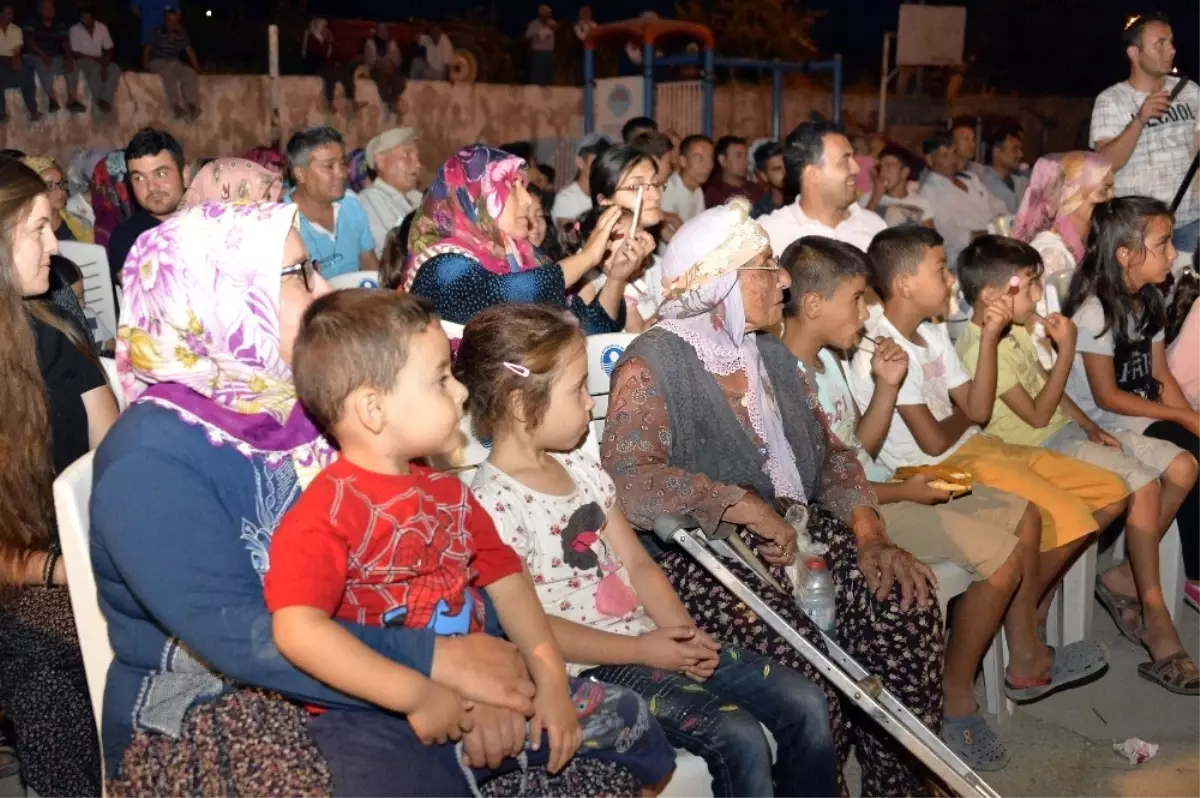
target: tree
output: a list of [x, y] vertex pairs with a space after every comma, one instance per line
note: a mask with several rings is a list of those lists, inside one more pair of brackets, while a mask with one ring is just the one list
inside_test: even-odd
[[789, 61], [806, 60], [815, 57], [819, 51], [810, 35], [819, 13], [803, 11], [799, 0], [708, 0], [685, 0], [677, 5], [677, 15], [679, 19], [705, 24], [713, 30], [717, 38], [718, 48], [722, 55], [766, 60], [777, 59]]

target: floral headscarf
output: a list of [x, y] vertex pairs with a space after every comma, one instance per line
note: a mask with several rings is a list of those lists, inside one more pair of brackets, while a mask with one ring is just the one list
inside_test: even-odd
[[127, 182], [127, 170], [123, 151], [113, 151], [96, 163], [92, 175], [92, 205], [95, 215], [94, 231], [96, 244], [106, 246], [112, 233], [119, 224], [133, 214]]
[[279, 331], [282, 249], [298, 212], [294, 205], [203, 203], [173, 216], [137, 240], [122, 271], [125, 299], [121, 312], [116, 356], [121, 385], [129, 401], [150, 401], [173, 410], [187, 422], [203, 424], [213, 445], [231, 445], [244, 455], [262, 454], [275, 463], [291, 457], [299, 468], [318, 466], [330, 459], [330, 449], [296, 399], [291, 371], [280, 355]]
[[525, 180], [526, 161], [508, 153], [481, 145], [472, 145], [461, 150], [442, 165], [411, 226], [404, 289], [409, 289], [421, 266], [436, 255], [453, 252], [465, 255], [475, 260], [489, 272], [500, 275], [524, 272], [550, 263], [527, 239], [514, 239], [500, 230], [497, 221], [516, 182]]
[[767, 470], [777, 495], [806, 502], [803, 484], [753, 336], [745, 334], [746, 317], [739, 282], [739, 269], [771, 246], [763, 227], [750, 218], [750, 204], [743, 198], [736, 198], [723, 205], [706, 210], [683, 225], [673, 237], [662, 260], [663, 303], [659, 309], [659, 325], [690, 344], [708, 373], [721, 376], [745, 371], [749, 390], [748, 405], [751, 426], [768, 447]]
[[360, 148], [351, 151], [347, 157], [348, 182], [350, 189], [357, 193], [361, 191], [368, 186], [370, 178], [364, 149]]
[[71, 156], [68, 166], [67, 177], [70, 187], [70, 195], [81, 195], [90, 191], [92, 187], [91, 181], [96, 165], [109, 154], [107, 150], [86, 148], [78, 150]]
[[185, 193], [180, 208], [187, 208], [205, 202], [278, 202], [282, 194], [282, 179], [281, 175], [251, 161], [239, 158], [218, 158], [208, 163], [198, 172]]
[[1069, 218], [1086, 200], [1088, 196], [1112, 171], [1111, 162], [1091, 151], [1074, 151], [1062, 155], [1042, 157], [1036, 162], [1031, 174], [1030, 183], [1014, 221], [1013, 238], [1029, 243], [1039, 233], [1051, 229], [1058, 233], [1078, 263], [1084, 256], [1086, 231], [1077, 230]]
[[282, 175], [286, 171], [287, 161], [286, 156], [277, 150], [269, 147], [258, 147], [245, 154], [244, 158], [266, 168], [276, 172]]

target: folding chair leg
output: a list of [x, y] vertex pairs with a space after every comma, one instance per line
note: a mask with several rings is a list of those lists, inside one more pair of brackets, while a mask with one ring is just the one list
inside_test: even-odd
[[1098, 544], [1093, 541], [1067, 572], [1064, 581], [1062, 595], [1062, 646], [1088, 639], [1091, 635], [1094, 606], [1094, 595]]
[[982, 796], [999, 798], [998, 794], [897, 699], [886, 688], [880, 679], [868, 672], [827, 635], [822, 634], [829, 657], [806, 639], [723, 563], [707, 546], [707, 542], [675, 519], [663, 516], [656, 525], [655, 532], [662, 540], [676, 543], [741, 600], [857, 706], [922, 762], [951, 789], [961, 796]]
[[1014, 703], [1007, 698], [1004, 690], [1005, 676], [1008, 654], [1006, 637], [1002, 627], [994, 637], [982, 662], [986, 707], [987, 711], [995, 715], [999, 724], [1011, 716], [1014, 710]]

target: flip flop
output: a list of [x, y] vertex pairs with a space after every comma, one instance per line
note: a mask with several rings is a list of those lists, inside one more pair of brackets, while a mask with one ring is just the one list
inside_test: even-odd
[[1005, 692], [1007, 697], [1017, 703], [1026, 703], [1040, 699], [1060, 690], [1085, 680], [1107, 668], [1107, 653], [1103, 645], [1090, 641], [1081, 641], [1053, 649], [1054, 661], [1046, 677], [1022, 679], [1023, 684], [1016, 684], [1007, 676], [1005, 682]]
[[965, 717], [944, 717], [942, 723], [941, 738], [954, 753], [975, 771], [997, 771], [1002, 769], [1009, 763], [1009, 754], [996, 733], [987, 723], [982, 713], [977, 710], [973, 715]]
[[[1141, 604], [1137, 599], [1113, 593], [1104, 585], [1102, 578], [1098, 576], [1095, 583], [1095, 595], [1100, 603], [1113, 619], [1119, 631], [1124, 638], [1135, 644], [1140, 646], [1145, 628]], [[1131, 619], [1127, 618], [1124, 614], [1135, 609], [1138, 615]]]
[[1200, 671], [1187, 653], [1182, 651], [1150, 663], [1138, 664], [1139, 676], [1176, 694], [1192, 696], [1200, 695]]

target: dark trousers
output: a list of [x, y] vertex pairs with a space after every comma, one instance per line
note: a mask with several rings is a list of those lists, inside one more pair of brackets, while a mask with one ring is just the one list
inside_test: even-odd
[[[1181, 541], [1186, 575], [1189, 580], [1200, 580], [1200, 486], [1194, 485], [1181, 506], [1176, 518]], [[1200, 458], [1200, 440], [1188, 430], [1173, 422], [1160, 420], [1149, 425], [1144, 432], [1145, 436], [1167, 441]]]
[[[19, 88], [26, 107], [30, 114], [36, 113], [37, 109], [34, 76], [34, 71], [23, 69], [13, 69], [9, 58], [0, 58], [0, 93], [12, 88]], [[5, 103], [0, 102], [0, 119], [7, 118]]]

